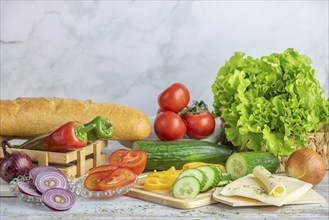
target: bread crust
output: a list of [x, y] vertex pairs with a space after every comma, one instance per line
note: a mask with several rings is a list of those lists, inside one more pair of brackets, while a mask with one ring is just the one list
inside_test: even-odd
[[0, 136], [9, 136], [30, 137], [49, 133], [69, 121], [76, 120], [82, 123], [86, 123], [90, 121], [94, 118], [99, 115], [109, 118], [113, 124], [114, 132], [113, 140], [133, 141], [145, 139], [149, 136], [151, 128], [148, 118], [143, 112], [131, 107], [123, 105], [111, 103], [99, 103], [88, 100], [84, 101], [75, 99], [60, 98], [32, 97], [30, 98], [18, 98], [14, 100], [0, 100]]

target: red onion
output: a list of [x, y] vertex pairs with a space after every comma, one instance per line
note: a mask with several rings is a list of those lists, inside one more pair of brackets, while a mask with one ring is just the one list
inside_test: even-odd
[[73, 207], [76, 201], [76, 199], [75, 195], [71, 192], [65, 189], [56, 188], [52, 188], [47, 190], [42, 194], [42, 200], [45, 205], [51, 209], [58, 211], [64, 211], [69, 209]]
[[51, 188], [58, 188], [67, 189], [69, 184], [67, 178], [60, 172], [52, 170], [50, 170], [46, 172], [41, 172], [36, 176], [34, 180], [34, 184], [36, 188], [40, 193], [44, 193], [47, 190]]
[[17, 182], [17, 186], [20, 191], [21, 192], [27, 195], [34, 196], [41, 196], [41, 195], [37, 190], [33, 184], [29, 182], [25, 182], [21, 181], [22, 182]]
[[5, 140], [1, 142], [3, 153], [5, 158], [1, 160], [0, 167], [0, 178], [9, 183], [14, 178], [27, 173], [31, 170], [32, 166], [32, 161], [30, 157], [26, 154], [24, 152], [20, 152], [18, 151], [11, 154], [7, 152], [6, 147], [10, 147], [10, 146], [9, 142]]
[[39, 166], [41, 167], [36, 167], [31, 169], [29, 173], [30, 178], [34, 180], [38, 174], [42, 172], [53, 171], [57, 171], [61, 173], [61, 172], [58, 168], [50, 166]]

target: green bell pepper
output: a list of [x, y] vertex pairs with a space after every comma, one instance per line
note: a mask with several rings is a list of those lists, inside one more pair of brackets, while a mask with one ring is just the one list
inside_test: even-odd
[[88, 141], [91, 142], [102, 139], [109, 139], [113, 136], [114, 130], [112, 124], [110, 120], [102, 116], [97, 116], [91, 121], [83, 125], [88, 126], [93, 125], [94, 127], [94, 129], [93, 129], [87, 133], [88, 137]]

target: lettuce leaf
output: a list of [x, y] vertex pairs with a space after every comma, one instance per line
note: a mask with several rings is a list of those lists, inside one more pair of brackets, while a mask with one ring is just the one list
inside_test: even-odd
[[298, 54], [294, 49], [290, 48], [282, 53], [274, 53], [268, 56], [264, 56], [260, 58], [245, 57], [245, 54], [241, 52], [236, 52], [220, 69], [212, 88], [214, 96], [214, 101], [213, 105], [215, 115], [223, 120], [225, 124], [225, 133], [226, 137], [233, 145], [257, 151], [267, 151], [280, 156], [288, 156], [297, 149], [304, 148], [308, 134], [317, 131], [325, 124], [329, 123], [329, 99], [324, 97], [324, 92], [316, 78], [314, 69], [311, 66], [312, 61], [308, 56]]

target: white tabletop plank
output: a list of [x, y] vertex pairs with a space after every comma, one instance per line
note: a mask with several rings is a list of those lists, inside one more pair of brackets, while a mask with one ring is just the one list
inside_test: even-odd
[[313, 189], [326, 199], [326, 203], [320, 204], [296, 205], [291, 205], [280, 207], [267, 206], [263, 207], [234, 208], [220, 203], [194, 209], [190, 210], [181, 210], [144, 201], [132, 198], [127, 196], [123, 196], [109, 200], [90, 200], [82, 197], [78, 197], [76, 205], [70, 210], [63, 212], [59, 212], [53, 211], [44, 206], [39, 206], [26, 203], [16, 198], [1, 198], [0, 208], [1, 214], [0, 219], [91, 219], [174, 219], [178, 218], [183, 219], [217, 219], [221, 218], [232, 219], [242, 218], [247, 219], [306, 219], [314, 218], [319, 219], [328, 219], [329, 214], [328, 201], [328, 185], [329, 171], [327, 171], [326, 176], [322, 182]]

